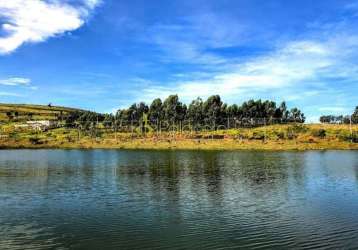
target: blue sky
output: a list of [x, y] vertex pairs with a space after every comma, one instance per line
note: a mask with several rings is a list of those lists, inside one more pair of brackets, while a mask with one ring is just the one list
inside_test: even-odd
[[178, 94], [185, 103], [199, 96], [205, 98], [213, 94], [220, 94], [226, 103], [239, 103], [252, 98], [272, 99], [278, 102], [285, 100], [289, 106], [297, 106], [302, 109], [310, 121], [316, 121], [321, 114], [350, 114], [358, 103], [358, 0], [352, 0], [179, 0], [130, 0], [0, 0], [0, 102], [45, 104], [50, 102], [57, 105], [72, 106], [103, 112], [110, 112], [138, 101], [150, 102], [155, 97], [164, 98], [170, 94]]

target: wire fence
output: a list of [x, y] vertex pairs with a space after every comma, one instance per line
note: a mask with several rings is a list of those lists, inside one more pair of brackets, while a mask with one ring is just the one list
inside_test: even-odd
[[[227, 118], [219, 120], [215, 119], [202, 122], [196, 122], [192, 120], [172, 121], [152, 120], [146, 119], [132, 120], [94, 121], [77, 121], [69, 123], [65, 121], [18, 121], [14, 123], [5, 123], [1, 124], [0, 139], [5, 139], [12, 136], [21, 136], [21, 133], [16, 135], [17, 132], [28, 132], [51, 137], [51, 132], [55, 129], [63, 128], [65, 131], [52, 133], [54, 137], [60, 133], [69, 138], [68, 140], [73, 141], [79, 140], [84, 137], [87, 137], [100, 140], [104, 138], [109, 138], [114, 139], [131, 137], [131, 138], [151, 136], [155, 136], [161, 138], [176, 138], [181, 136], [191, 138], [202, 135], [212, 138], [216, 136], [230, 135], [232, 133], [224, 131], [245, 128], [249, 128], [262, 127], [262, 134], [255, 136], [258, 138], [263, 138], [264, 141], [267, 137], [267, 131], [266, 127], [277, 124], [289, 124], [293, 126], [287, 127], [287, 138], [294, 138], [295, 131], [290, 131], [293, 129], [305, 129], [301, 126], [295, 126], [302, 124], [302, 121], [293, 119], [289, 120], [285, 119], [263, 118]], [[349, 124], [349, 140], [353, 142], [357, 140], [357, 134], [356, 127], [353, 128], [352, 123]], [[12, 126], [11, 130], [5, 130], [6, 124]], [[277, 136], [282, 137], [281, 131], [277, 130]], [[326, 124], [321, 124], [323, 130]], [[218, 133], [211, 133], [209, 132], [222, 131]], [[14, 134], [8, 132], [13, 130]]]
[[73, 123], [63, 123], [61, 126], [83, 129], [84, 130], [96, 129], [109, 130], [114, 130], [120, 132], [142, 133], [153, 132], [169, 132], [202, 131], [209, 131], [226, 130], [242, 128], [249, 128], [279, 124], [284, 124], [303, 123], [298, 119], [293, 119], [289, 120], [270, 118], [271, 119], [263, 118], [224, 118], [226, 119], [215, 120], [207, 120], [204, 122], [196, 122], [192, 120], [173, 121], [151, 120], [132, 120], [128, 121], [126, 120], [104, 121], [100, 122], [96, 121], [77, 121]]

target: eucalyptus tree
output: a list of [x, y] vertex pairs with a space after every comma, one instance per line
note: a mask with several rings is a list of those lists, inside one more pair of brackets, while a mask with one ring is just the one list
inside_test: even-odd
[[203, 108], [203, 101], [202, 99], [198, 97], [197, 99], [193, 100], [190, 104], [188, 108], [187, 115], [188, 118], [192, 124], [192, 125], [197, 126], [198, 126], [202, 125], [204, 117]]
[[305, 117], [303, 113], [297, 108], [296, 107], [292, 109], [291, 110], [289, 114], [288, 121], [291, 122], [295, 122], [304, 123], [305, 121]]
[[179, 100], [178, 95], [171, 95], [164, 101], [163, 106], [163, 112], [164, 120], [171, 124], [182, 120], [185, 119], [186, 113], [186, 106], [182, 104]]
[[352, 123], [357, 124], [358, 124], [358, 105], [355, 109], [354, 114], [353, 112], [352, 117], [351, 120], [352, 118]]
[[149, 112], [149, 120], [152, 121], [158, 122], [162, 120], [163, 118], [163, 106], [162, 102], [160, 98], [156, 98], [158, 99], [153, 100], [152, 104], [150, 105]]
[[215, 126], [220, 124], [222, 120], [222, 109], [223, 103], [219, 95], [214, 95], [212, 96], [211, 96], [204, 102], [203, 107], [204, 116], [204, 120], [206, 124], [209, 124], [215, 127]]
[[[172, 126], [173, 124], [177, 125], [184, 120], [194, 125], [208, 125], [216, 127], [228, 124], [233, 120], [244, 120], [249, 121], [253, 125], [260, 125], [266, 118], [266, 122], [272, 122], [276, 120], [280, 120], [285, 123], [290, 122], [305, 122], [305, 117], [301, 110], [294, 108], [288, 111], [286, 103], [282, 102], [278, 107], [275, 102], [267, 100], [265, 101], [252, 99], [242, 103], [242, 105], [233, 104], [229, 106], [223, 103], [219, 95], [210, 96], [205, 102], [200, 98], [193, 100], [188, 107], [180, 101], [178, 95], [171, 95], [162, 102], [160, 98], [154, 99], [149, 108], [145, 103], [133, 104], [127, 109], [119, 110], [116, 115], [117, 119], [124, 120], [128, 122], [135, 121], [140, 121], [144, 114], [148, 114], [150, 121], [161, 120], [166, 122]], [[358, 115], [358, 111], [356, 111], [356, 118]]]

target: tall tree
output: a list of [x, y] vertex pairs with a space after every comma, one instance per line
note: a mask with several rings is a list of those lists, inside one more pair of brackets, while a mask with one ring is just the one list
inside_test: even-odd
[[226, 110], [226, 113], [229, 118], [234, 118], [239, 116], [239, 109], [238, 105], [234, 104], [229, 106], [228, 106]]
[[[294, 108], [288, 111], [286, 103], [282, 102], [278, 108], [275, 102], [267, 100], [266, 101], [258, 100], [250, 100], [239, 106], [235, 104], [229, 106], [223, 103], [219, 95], [210, 96], [205, 102], [199, 98], [192, 101], [188, 107], [179, 100], [178, 95], [171, 95], [162, 102], [159, 98], [154, 100], [151, 104], [149, 109], [145, 103], [133, 104], [127, 109], [119, 110], [116, 115], [117, 118], [128, 122], [135, 121], [139, 121], [142, 117], [144, 113], [148, 113], [150, 121], [161, 120], [166, 121], [170, 124], [185, 120], [190, 122], [194, 125], [207, 125], [214, 126], [225, 125], [235, 119], [245, 119], [253, 125], [261, 125], [264, 117], [268, 123], [274, 119], [280, 119], [284, 122], [305, 122], [305, 117], [301, 110]], [[358, 111], [356, 110], [355, 117], [358, 117]]]
[[357, 106], [353, 114], [352, 115], [352, 123], [357, 124], [358, 124], [358, 106]]
[[189, 106], [187, 114], [188, 118], [193, 125], [196, 126], [202, 125], [203, 119], [204, 119], [203, 108], [203, 101], [202, 99], [198, 97], [195, 101], [194, 99]]
[[153, 121], [157, 122], [163, 119], [163, 106], [162, 102], [160, 98], [156, 98], [158, 99], [153, 100], [152, 104], [150, 105], [149, 112], [149, 120], [155, 122]]
[[293, 108], [293, 110], [292, 108], [289, 114], [289, 118], [288, 118], [290, 122], [293, 122], [304, 123], [305, 119], [305, 117], [303, 113], [297, 108]]
[[183, 105], [179, 100], [178, 95], [171, 95], [164, 101], [163, 106], [164, 120], [170, 123], [177, 122], [184, 119], [185, 118], [186, 106], [185, 109]]
[[206, 124], [214, 125], [215, 126], [220, 125], [222, 118], [222, 106], [223, 104], [219, 95], [213, 95], [207, 99], [203, 105], [203, 109], [205, 118], [204, 119]]

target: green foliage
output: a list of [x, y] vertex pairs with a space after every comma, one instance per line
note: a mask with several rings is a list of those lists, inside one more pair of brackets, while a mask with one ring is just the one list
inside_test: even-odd
[[285, 139], [285, 133], [281, 131], [276, 131], [274, 132], [277, 138], [281, 140]]
[[164, 120], [170, 123], [181, 121], [185, 118], [187, 110], [186, 106], [182, 104], [179, 100], [178, 95], [171, 95], [164, 101], [163, 106]]
[[301, 124], [294, 124], [292, 127], [293, 132], [296, 133], [304, 133], [308, 131], [308, 129], [305, 125]]
[[352, 115], [352, 123], [357, 124], [358, 124], [358, 106], [357, 106], [353, 114]]
[[42, 144], [42, 141], [41, 143], [40, 138], [36, 137], [30, 137], [29, 140], [30, 143], [34, 145], [38, 145]]
[[317, 129], [319, 130], [314, 130], [312, 131], [312, 135], [315, 137], [321, 138], [322, 139], [326, 137], [327, 133], [325, 129]]
[[358, 124], [358, 105], [355, 109], [355, 110], [352, 115], [347, 115], [345, 116], [341, 115], [337, 116], [333, 115], [325, 115], [320, 117], [320, 121], [321, 123], [338, 124], [342, 124], [342, 123], [346, 124], [350, 124], [350, 123], [354, 124]]
[[358, 132], [356, 132], [356, 131], [351, 134], [349, 131], [341, 131], [338, 136], [339, 139], [343, 141], [353, 142], [354, 143], [358, 143]]
[[288, 127], [287, 128], [287, 139], [291, 140], [296, 139], [298, 135], [297, 136], [296, 128], [294, 126], [290, 126]]
[[[325, 115], [327, 116], [322, 116], [320, 117], [320, 121], [321, 123], [336, 124], [340, 124], [344, 123], [345, 119], [344, 119], [343, 115], [338, 116], [330, 115]], [[349, 122], [349, 117], [348, 119], [348, 124]]]
[[221, 121], [224, 116], [224, 111], [223, 104], [219, 95], [216, 95], [209, 97], [206, 102], [204, 102], [203, 106], [204, 116], [204, 120], [206, 124], [212, 124], [216, 126], [223, 123]]
[[80, 125], [86, 127], [87, 127], [92, 123], [99, 122], [103, 122], [105, 118], [105, 115], [93, 112], [87, 111], [77, 111], [70, 113], [68, 117], [66, 119], [66, 126], [69, 127], [75, 127], [76, 123], [78, 127]]
[[250, 139], [259, 140], [263, 140], [265, 139], [265, 135], [264, 132], [260, 131], [254, 131], [251, 137], [250, 138]]
[[163, 118], [163, 106], [162, 102], [160, 98], [156, 98], [158, 99], [153, 100], [152, 104], [150, 105], [149, 112], [149, 120], [155, 121], [162, 120]]
[[201, 98], [197, 98], [196, 100], [193, 100], [189, 106], [188, 111], [187, 117], [191, 120], [192, 124], [193, 125], [195, 126], [202, 125], [204, 117], [203, 102]]
[[151, 104], [149, 108], [144, 103], [134, 104], [127, 109], [118, 110], [115, 119], [127, 124], [138, 125], [144, 114], [149, 114], [149, 121], [153, 124], [160, 122], [171, 125], [171, 124], [185, 121], [195, 128], [195, 127], [207, 125], [213, 128], [232, 127], [236, 126], [236, 121], [246, 119], [251, 119], [249, 122], [250, 126], [255, 126], [274, 123], [298, 123], [303, 123], [305, 120], [304, 114], [298, 109], [294, 108], [288, 111], [285, 101], [277, 107], [275, 102], [270, 101], [252, 100], [245, 102], [240, 106], [236, 104], [228, 105], [223, 103], [219, 95], [210, 96], [205, 102], [200, 98], [193, 100], [188, 107], [180, 101], [178, 95], [171, 95], [162, 103], [161, 99], [157, 98]]

